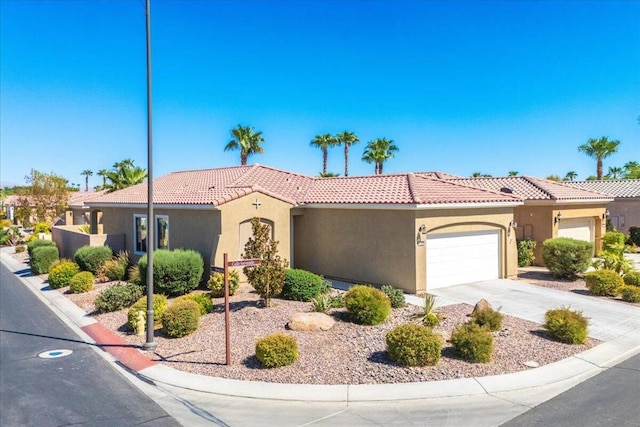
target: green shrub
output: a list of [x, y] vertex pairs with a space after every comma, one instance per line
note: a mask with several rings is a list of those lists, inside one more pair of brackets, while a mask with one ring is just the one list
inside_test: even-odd
[[332, 296], [329, 297], [330, 301], [330, 307], [333, 308], [341, 308], [345, 307], [344, 297], [341, 293], [340, 295], [336, 295]]
[[535, 260], [535, 249], [537, 245], [537, 242], [532, 240], [521, 240], [517, 242], [518, 266], [523, 267], [531, 266]]
[[[210, 277], [207, 283], [208, 287], [211, 291], [211, 295], [216, 298], [224, 296], [224, 273], [214, 272]], [[237, 270], [228, 270], [229, 294], [230, 296], [234, 294], [238, 288], [240, 283], [240, 279], [239, 274]]]
[[[131, 331], [135, 331], [137, 311], [143, 311], [145, 320], [146, 322], [147, 297], [143, 296], [131, 306], [128, 312], [128, 326]], [[154, 323], [158, 326], [161, 322], [162, 315], [167, 305], [167, 299], [164, 295], [154, 294], [153, 299]]]
[[100, 312], [111, 312], [120, 310], [130, 306], [133, 304], [143, 296], [143, 291], [142, 287], [129, 283], [117, 283], [103, 290], [96, 298], [94, 302], [96, 309]]
[[198, 303], [192, 299], [180, 298], [168, 307], [162, 314], [161, 320], [165, 333], [171, 338], [178, 338], [186, 336], [194, 332], [199, 327], [200, 311], [200, 307]]
[[639, 286], [640, 286], [640, 272], [636, 271], [630, 271], [624, 275], [623, 280], [626, 285]]
[[140, 270], [138, 266], [139, 265], [134, 265], [129, 268], [128, 273], [128, 281], [133, 284], [140, 286], [144, 286], [144, 284], [140, 275]]
[[43, 274], [48, 273], [52, 265], [59, 257], [59, 253], [57, 247], [53, 246], [40, 246], [33, 249], [30, 261], [31, 265], [31, 271], [35, 274]]
[[317, 296], [311, 300], [313, 311], [316, 312], [324, 313], [326, 314], [331, 307], [331, 297], [326, 293]]
[[37, 235], [38, 234], [42, 233], [51, 234], [51, 225], [45, 222], [39, 222], [34, 225], [33, 229], [33, 233]]
[[403, 324], [393, 329], [386, 334], [386, 338], [387, 352], [390, 359], [399, 365], [404, 366], [419, 366], [436, 365], [441, 357], [442, 347], [442, 343], [441, 338], [437, 335], [428, 327], [414, 324]]
[[640, 246], [640, 227], [635, 227], [635, 226], [629, 228], [629, 239], [634, 245], [639, 246]]
[[298, 352], [297, 343], [294, 337], [280, 333], [276, 333], [259, 339], [256, 343], [256, 357], [261, 364], [267, 368], [275, 368], [293, 364], [298, 358]]
[[355, 285], [348, 290], [344, 296], [345, 307], [354, 322], [367, 325], [375, 325], [380, 323], [387, 319], [391, 312], [391, 304], [389, 298], [381, 291], [370, 286], [364, 285]]
[[545, 314], [545, 320], [544, 327], [547, 333], [554, 339], [561, 342], [571, 344], [583, 344], [587, 338], [587, 333], [588, 321], [580, 311], [573, 311], [566, 307], [560, 307], [562, 308], [549, 310]]
[[[165, 250], [158, 250], [154, 252], [153, 272], [154, 290], [165, 295], [172, 296], [183, 295], [195, 289], [202, 278], [204, 269], [204, 262], [202, 256], [197, 252], [193, 250], [188, 250], [178, 249], [173, 251]], [[138, 263], [141, 279], [146, 287], [147, 273], [147, 258], [145, 254]]]
[[92, 273], [85, 271], [81, 271], [72, 277], [69, 283], [69, 290], [73, 293], [84, 293], [89, 291], [93, 289], [95, 279]]
[[214, 307], [211, 298], [208, 294], [202, 293], [195, 294], [191, 294], [180, 297], [180, 299], [186, 299], [191, 300], [197, 303], [199, 307], [200, 311], [200, 315], [204, 315], [214, 312]]
[[324, 278], [311, 272], [300, 269], [286, 269], [285, 276], [281, 297], [285, 299], [297, 301], [310, 301], [320, 295], [329, 291], [330, 285]]
[[392, 308], [399, 308], [404, 307], [406, 303], [404, 293], [401, 289], [395, 288], [389, 285], [385, 285], [381, 287], [381, 291], [385, 293], [389, 299], [391, 303]]
[[95, 246], [85, 245], [77, 250], [74, 256], [76, 262], [82, 271], [88, 271], [96, 275], [105, 262], [113, 257], [112, 250], [106, 246]]
[[640, 286], [624, 285], [619, 289], [622, 299], [627, 302], [638, 303], [640, 302]]
[[603, 235], [602, 239], [603, 245], [603, 250], [617, 250], [625, 244], [625, 237], [624, 233], [619, 232], [615, 232], [607, 232]]
[[440, 321], [440, 319], [435, 309], [436, 305], [436, 296], [429, 294], [425, 294], [425, 304], [421, 313], [415, 316], [421, 320], [425, 326], [432, 328], [438, 325]]
[[557, 238], [553, 239], [548, 239], [543, 242], [543, 247], [542, 256], [546, 267], [557, 277], [569, 279], [575, 279], [578, 273], [581, 273], [587, 270], [593, 253], [593, 244], [589, 242], [567, 238]]
[[625, 236], [623, 233], [613, 232], [607, 232], [603, 237], [603, 250], [598, 254], [598, 258], [592, 264], [593, 268], [612, 270], [619, 274], [623, 274], [632, 270], [633, 266], [632, 262], [624, 256], [625, 250]]
[[598, 270], [585, 274], [586, 287], [592, 294], [602, 296], [616, 296], [620, 287], [624, 284], [622, 277], [616, 272], [609, 270]]
[[454, 348], [454, 352], [465, 360], [474, 363], [487, 363], [491, 361], [493, 350], [493, 337], [490, 332], [486, 329], [473, 322], [469, 322], [460, 325], [455, 328], [451, 336], [451, 342]]
[[49, 240], [35, 239], [36, 240], [31, 240], [27, 245], [27, 252], [30, 258], [32, 257], [33, 250], [38, 247], [56, 247], [56, 245], [53, 241]]
[[471, 321], [477, 324], [482, 327], [486, 327], [490, 331], [499, 331], [502, 326], [503, 315], [497, 311], [489, 308], [483, 310], [479, 310], [472, 314]]
[[69, 261], [63, 261], [54, 266], [50, 269], [48, 278], [49, 286], [54, 289], [63, 288], [61, 287], [69, 286], [71, 280], [76, 274], [80, 272], [79, 266], [75, 262]]
[[21, 253], [26, 251], [26, 246], [24, 245], [20, 245], [15, 247], [15, 253]]
[[124, 280], [128, 272], [130, 266], [129, 255], [127, 251], [122, 251], [117, 254], [117, 257], [106, 260], [99, 270], [99, 274], [106, 276], [110, 280]]

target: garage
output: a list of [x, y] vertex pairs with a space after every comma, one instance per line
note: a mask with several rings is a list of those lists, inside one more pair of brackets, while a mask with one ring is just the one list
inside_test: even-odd
[[426, 282], [427, 290], [460, 284], [499, 278], [500, 261], [499, 231], [437, 234], [427, 236], [426, 247]]
[[558, 237], [563, 237], [586, 241], [593, 242], [594, 221], [593, 218], [572, 218], [568, 219], [564, 219], [560, 221], [558, 229]]

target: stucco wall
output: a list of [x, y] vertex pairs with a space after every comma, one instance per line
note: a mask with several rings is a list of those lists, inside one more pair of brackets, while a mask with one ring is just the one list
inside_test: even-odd
[[54, 226], [52, 229], [52, 239], [56, 244], [59, 250], [61, 258], [73, 259], [76, 251], [81, 247], [86, 245], [95, 246], [109, 246], [116, 254], [120, 251], [125, 250], [125, 238], [124, 234], [115, 233], [113, 234], [87, 234], [78, 230], [76, 226]]
[[[623, 199], [620, 198], [615, 200], [607, 205], [613, 225], [616, 227], [617, 231], [628, 234], [630, 227], [640, 227], [640, 198], [632, 199], [633, 198]], [[617, 220], [613, 221], [615, 217]]]

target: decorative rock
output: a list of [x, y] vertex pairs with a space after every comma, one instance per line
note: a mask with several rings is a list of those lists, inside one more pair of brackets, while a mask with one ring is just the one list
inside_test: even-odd
[[526, 366], [531, 368], [535, 368], [539, 367], [539, 363], [535, 361], [530, 361], [532, 360], [522, 363]]
[[334, 326], [335, 322], [331, 317], [326, 314], [317, 312], [311, 312], [309, 313], [296, 313], [290, 317], [287, 325], [291, 330], [302, 331], [326, 331], [330, 329]]
[[472, 313], [472, 315], [479, 311], [483, 310], [488, 309], [492, 310], [493, 309], [491, 305], [487, 300], [483, 299], [477, 302]]

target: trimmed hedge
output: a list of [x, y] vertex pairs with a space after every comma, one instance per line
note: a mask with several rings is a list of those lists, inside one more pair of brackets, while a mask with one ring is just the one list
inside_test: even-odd
[[82, 271], [88, 271], [95, 275], [97, 274], [105, 262], [113, 257], [113, 252], [108, 246], [95, 246], [85, 245], [77, 250], [74, 256], [76, 262]]
[[[173, 251], [165, 250], [158, 250], [154, 252], [153, 269], [154, 291], [170, 296], [176, 296], [183, 295], [197, 288], [202, 278], [204, 269], [204, 262], [202, 256], [197, 252], [193, 250], [188, 250], [178, 249]], [[147, 256], [145, 255], [140, 260], [138, 264], [140, 272], [140, 277], [145, 287], [147, 278]]]
[[[210, 289], [212, 297], [224, 297], [224, 273], [214, 272], [210, 277], [207, 283], [209, 289]], [[239, 274], [237, 270], [228, 270], [229, 294], [231, 297], [235, 293], [239, 286], [240, 282], [240, 278]]]
[[585, 342], [587, 338], [587, 333], [588, 321], [580, 311], [573, 311], [566, 307], [560, 307], [562, 308], [549, 310], [545, 314], [545, 320], [544, 327], [548, 334], [554, 339], [561, 342], [569, 344], [581, 344]]
[[503, 315], [497, 311], [490, 308], [487, 308], [483, 310], [479, 310], [472, 314], [471, 321], [477, 324], [482, 327], [484, 327], [493, 332], [501, 330], [502, 325]]
[[624, 283], [627, 285], [638, 286], [640, 287], [640, 272], [636, 271], [632, 271], [627, 273], [626, 273], [623, 278]]
[[58, 289], [69, 285], [71, 280], [76, 274], [80, 272], [80, 268], [75, 262], [69, 261], [63, 261], [54, 266], [50, 269], [48, 278], [49, 286], [54, 289]]
[[593, 244], [589, 242], [568, 238], [556, 238], [554, 239], [548, 239], [543, 242], [542, 256], [545, 265], [556, 277], [570, 279], [575, 279], [578, 273], [581, 273], [587, 270], [593, 254]]
[[27, 243], [27, 252], [30, 258], [32, 257], [33, 250], [38, 247], [56, 247], [56, 245], [53, 241], [49, 240], [36, 239], [31, 241]]
[[365, 285], [355, 285], [348, 290], [343, 297], [345, 305], [350, 316], [355, 323], [370, 325], [376, 325], [387, 319], [391, 312], [391, 304], [389, 299], [381, 290]]
[[620, 294], [623, 300], [627, 302], [636, 303], [640, 303], [640, 286], [625, 285], [620, 288]]
[[73, 276], [69, 284], [70, 290], [73, 293], [84, 293], [89, 291], [94, 288], [94, 283], [95, 279], [92, 273], [87, 271], [82, 271]]
[[57, 248], [54, 244], [54, 246], [40, 246], [33, 249], [32, 252], [30, 261], [31, 265], [31, 270], [35, 275], [44, 274], [48, 273], [53, 263], [59, 259], [59, 253]]
[[323, 277], [302, 269], [286, 269], [285, 276], [281, 297], [290, 300], [307, 302], [330, 290], [330, 285]]
[[211, 298], [208, 294], [202, 293], [198, 293], [196, 294], [191, 294], [180, 297], [180, 299], [186, 299], [191, 300], [197, 303], [199, 307], [201, 316], [214, 312], [214, 307]]
[[451, 336], [451, 342], [454, 348], [454, 352], [465, 360], [474, 363], [487, 363], [491, 361], [494, 346], [493, 341], [493, 337], [490, 332], [486, 329], [473, 322], [470, 322], [460, 325], [455, 328]]
[[97, 310], [102, 313], [117, 311], [123, 309], [132, 305], [143, 296], [143, 291], [142, 287], [129, 283], [118, 283], [103, 290], [96, 298], [94, 302]]
[[161, 321], [165, 332], [170, 338], [180, 338], [188, 335], [194, 332], [199, 327], [200, 311], [200, 307], [196, 301], [185, 298], [180, 298], [173, 303], [163, 312]]
[[294, 337], [281, 333], [277, 333], [262, 338], [257, 341], [255, 351], [257, 360], [266, 368], [275, 368], [292, 364], [298, 359], [298, 352], [297, 343]]
[[[131, 306], [128, 312], [128, 326], [131, 331], [135, 331], [137, 311], [143, 311], [145, 320], [146, 322], [147, 297], [143, 296]], [[167, 298], [163, 295], [154, 294], [153, 299], [154, 324], [158, 326], [161, 322], [162, 315], [167, 306]]]
[[390, 359], [401, 366], [421, 366], [436, 365], [440, 359], [442, 351], [442, 343], [441, 338], [437, 335], [428, 327], [414, 324], [403, 324], [393, 329], [386, 334], [386, 338], [387, 352]]
[[585, 274], [586, 287], [592, 294], [602, 296], [615, 296], [619, 293], [619, 288], [624, 285], [623, 279], [619, 274], [614, 271], [608, 270], [598, 270]]

